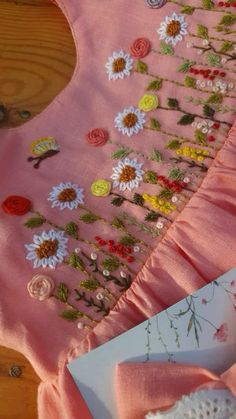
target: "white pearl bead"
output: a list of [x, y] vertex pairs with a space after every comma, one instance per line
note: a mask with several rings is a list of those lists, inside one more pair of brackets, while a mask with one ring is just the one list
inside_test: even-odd
[[161, 222], [157, 222], [156, 225], [156, 226], [158, 229], [162, 229], [164, 226], [165, 225]]
[[91, 259], [95, 261], [96, 259], [97, 261], [97, 257], [98, 257], [96, 253], [91, 253], [90, 258], [91, 256]]
[[176, 196], [173, 196], [171, 199], [172, 202], [175, 203], [179, 200], [178, 199]]
[[81, 248], [75, 248], [74, 252], [77, 254], [79, 254], [81, 252]]
[[82, 322], [78, 322], [77, 324], [77, 328], [81, 330], [82, 329], [84, 328], [84, 324]]
[[134, 246], [133, 249], [134, 252], [136, 253], [140, 252], [140, 247], [138, 246]]
[[126, 278], [127, 276], [125, 272], [123, 271], [121, 271], [120, 274], [121, 278]]
[[99, 301], [104, 299], [104, 295], [102, 293], [98, 293], [96, 296], [96, 299], [99, 300]]
[[190, 182], [190, 178], [188, 177], [186, 177], [183, 179], [184, 183], [189, 183]]
[[103, 270], [103, 275], [106, 277], [108, 277], [110, 274], [109, 270], [105, 270], [107, 269]]

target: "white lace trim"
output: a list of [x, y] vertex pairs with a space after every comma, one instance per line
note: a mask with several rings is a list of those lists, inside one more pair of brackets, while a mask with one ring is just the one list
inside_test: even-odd
[[236, 398], [227, 390], [203, 390], [183, 397], [169, 410], [164, 412], [158, 412], [154, 413], [150, 412], [146, 414], [145, 419], [236, 419]]

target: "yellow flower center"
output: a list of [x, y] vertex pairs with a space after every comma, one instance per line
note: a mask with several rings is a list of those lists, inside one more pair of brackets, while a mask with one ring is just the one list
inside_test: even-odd
[[137, 116], [133, 113], [129, 113], [124, 117], [123, 122], [124, 126], [127, 128], [132, 128], [136, 124], [138, 120]]
[[167, 26], [166, 31], [167, 35], [170, 36], [175, 37], [180, 33], [181, 27], [181, 26], [180, 22], [176, 20], [172, 20]]
[[51, 256], [55, 255], [58, 248], [58, 240], [54, 239], [56, 240], [46, 240], [41, 244], [40, 244], [39, 248], [36, 249], [36, 252], [37, 256], [39, 259], [48, 258]]
[[119, 178], [120, 183], [121, 182], [127, 182], [135, 179], [136, 177], [136, 172], [135, 168], [132, 167], [128, 165], [123, 168]]
[[61, 202], [71, 202], [75, 200], [77, 195], [75, 190], [72, 188], [66, 188], [68, 189], [64, 189], [58, 196], [58, 200]]
[[114, 73], [118, 73], [124, 70], [126, 65], [126, 62], [124, 58], [119, 58], [117, 59], [113, 62], [112, 69]]

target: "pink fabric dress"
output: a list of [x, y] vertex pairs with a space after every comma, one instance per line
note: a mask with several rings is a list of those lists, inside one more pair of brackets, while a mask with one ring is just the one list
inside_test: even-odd
[[[235, 44], [231, 35], [235, 30], [233, 7], [225, 8], [211, 2], [192, 1], [191, 6], [183, 7], [171, 1], [115, 0], [65, 1], [57, 0], [69, 22], [77, 48], [77, 63], [73, 77], [69, 84], [42, 113], [21, 127], [1, 130], [1, 201], [12, 195], [23, 196], [32, 202], [31, 212], [21, 216], [11, 215], [14, 211], [5, 203], [1, 212], [1, 253], [0, 344], [20, 351], [29, 359], [42, 381], [38, 393], [38, 412], [41, 419], [84, 419], [90, 416], [66, 368], [70, 360], [108, 340], [185, 297], [236, 265], [236, 171], [236, 128], [234, 124], [236, 71], [234, 58]], [[35, 139], [52, 136], [61, 149], [57, 154], [42, 160], [37, 170], [33, 167], [34, 161], [28, 161], [30, 146]], [[57, 147], [52, 140], [41, 140], [30, 147], [34, 158]], [[35, 287], [30, 280], [38, 274], [48, 276]], [[55, 285], [54, 297], [45, 299], [52, 280]]]

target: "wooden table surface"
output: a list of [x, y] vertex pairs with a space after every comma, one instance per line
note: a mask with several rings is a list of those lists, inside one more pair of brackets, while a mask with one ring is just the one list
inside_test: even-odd
[[[42, 111], [67, 84], [71, 78], [76, 63], [74, 41], [66, 19], [61, 10], [48, 0], [0, 0], [0, 129], [13, 126], [19, 125]], [[21, 354], [0, 346], [0, 419], [37, 419], [36, 405], [37, 389], [39, 379], [28, 361]], [[9, 370], [12, 365], [19, 365], [22, 370], [22, 375], [19, 379], [9, 376]], [[23, 111], [27, 111], [27, 120]]]

